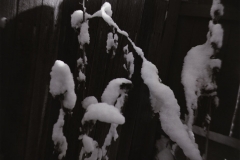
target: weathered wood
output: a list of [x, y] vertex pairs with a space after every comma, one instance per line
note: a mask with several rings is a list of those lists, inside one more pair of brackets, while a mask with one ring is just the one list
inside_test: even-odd
[[27, 146], [25, 159], [38, 159], [44, 155], [44, 142], [46, 139], [46, 137], [42, 137], [42, 135], [46, 130], [43, 129], [45, 116], [46, 115], [45, 111], [47, 110], [48, 98], [48, 92], [49, 88], [48, 86], [50, 79], [49, 73], [54, 62], [57, 56], [57, 49], [59, 37], [59, 26], [58, 21], [61, 17], [59, 10], [61, 7], [61, 1], [54, 1], [54, 3], [50, 1], [43, 1], [43, 4], [41, 12], [41, 23], [39, 27], [39, 34], [38, 49], [36, 57], [34, 76], [33, 80], [34, 84], [32, 94], [32, 98], [30, 115], [29, 120], [29, 129], [30, 133], [28, 133], [28, 142]]
[[14, 118], [17, 117], [18, 113], [15, 109], [16, 105], [13, 107], [14, 100], [14, 96], [19, 96], [15, 92], [15, 86], [11, 84], [14, 82], [14, 75], [10, 74], [15, 72], [12, 66], [14, 64], [8, 62], [12, 62], [12, 57], [13, 59], [12, 53], [14, 53], [15, 40], [16, 26], [16, 20], [12, 20], [17, 16], [17, 0], [7, 1], [9, 0], [0, 0], [0, 18], [5, 17], [8, 19], [8, 23], [4, 29], [0, 28], [0, 86], [1, 99], [0, 112], [0, 151], [0, 158], [8, 159], [13, 157], [14, 154], [17, 154], [17, 146], [15, 145], [17, 140], [17, 135], [15, 131], [17, 127]]
[[180, 0], [173, 0], [169, 2], [169, 8], [167, 14], [166, 24], [165, 25], [163, 37], [160, 39], [159, 44], [154, 51], [150, 53], [153, 54], [152, 58], [149, 60], [151, 61], [156, 65], [159, 70], [159, 74], [161, 79], [165, 82], [167, 74], [169, 67], [169, 63], [171, 56], [174, 42], [174, 38], [176, 33], [177, 23], [178, 16], [180, 8], [180, 4], [181, 4]]
[[[193, 4], [185, 3], [187, 4], [182, 4], [181, 7], [180, 11], [180, 15], [186, 16], [197, 17], [210, 18], [210, 13], [211, 5], [205, 5]], [[240, 19], [240, 13], [238, 8], [232, 7], [228, 7], [228, 6], [224, 8], [224, 14], [222, 18], [220, 18], [226, 20], [230, 20], [239, 21]]]

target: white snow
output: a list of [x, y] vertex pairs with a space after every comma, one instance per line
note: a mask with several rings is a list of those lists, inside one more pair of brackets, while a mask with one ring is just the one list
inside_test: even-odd
[[84, 134], [82, 138], [83, 145], [84, 149], [84, 151], [88, 153], [93, 152], [95, 148], [97, 143], [95, 142], [97, 141], [95, 141], [90, 137], [85, 134]]
[[150, 94], [151, 105], [152, 105], [154, 111], [159, 113], [160, 116], [160, 120], [163, 131], [169, 136], [171, 140], [177, 143], [182, 149], [186, 156], [192, 160], [202, 160], [201, 156], [196, 144], [192, 141], [186, 129], [182, 123], [180, 119], [180, 108], [171, 89], [165, 85], [159, 82], [159, 78], [157, 74], [157, 70], [155, 66], [150, 62], [145, 59], [143, 59], [143, 63], [141, 72], [144, 83], [148, 86]]
[[58, 156], [58, 159], [62, 159], [66, 154], [68, 144], [67, 143], [66, 138], [63, 134], [64, 118], [65, 114], [63, 110], [61, 109], [60, 108], [59, 115], [57, 122], [55, 123], [53, 128], [52, 139], [54, 143], [55, 147], [57, 147], [57, 148], [60, 153]]
[[101, 14], [103, 15], [101, 15], [105, 22], [109, 24], [111, 26], [112, 26], [117, 29], [117, 32], [127, 37], [128, 37], [128, 33], [124, 31], [120, 30], [120, 29], [116, 23], [112, 20], [111, 15], [112, 17], [112, 12], [110, 3], [106, 2], [102, 5], [101, 10]]
[[[112, 123], [110, 127], [109, 132], [106, 137], [104, 143], [102, 147], [102, 153], [105, 158], [108, 158], [106, 154], [107, 152], [106, 147], [110, 145], [111, 145], [112, 139], [113, 138], [115, 142], [118, 137], [117, 129], [118, 125], [119, 124], [116, 124]], [[124, 92], [123, 91], [120, 95], [122, 96], [118, 97], [115, 105], [116, 109], [120, 110], [118, 111], [121, 112], [121, 108], [123, 107], [125, 101], [125, 97], [128, 95]], [[111, 88], [111, 84], [109, 87]], [[114, 88], [113, 86], [112, 90]], [[108, 87], [107, 91], [109, 89]]]
[[129, 53], [128, 45], [127, 45], [123, 47], [123, 50], [125, 54]]
[[108, 86], [105, 89], [103, 93], [101, 98], [102, 102], [104, 102], [110, 105], [114, 105], [114, 104], [116, 101], [119, 95], [125, 91], [123, 90], [121, 90], [120, 85], [124, 83], [127, 84], [132, 84], [132, 82], [131, 81], [124, 78], [119, 78], [115, 79], [109, 82]]
[[222, 5], [220, 0], [213, 0], [212, 6], [211, 7], [210, 14], [212, 18], [213, 19], [217, 18], [216, 17], [215, 13], [218, 12], [219, 15], [217, 16], [223, 16], [224, 12], [224, 6]]
[[[71, 24], [72, 28], [76, 28], [76, 29], [81, 27], [81, 26], [83, 22], [83, 11], [81, 10], [76, 10], [76, 12], [75, 10], [71, 16]], [[91, 19], [91, 15], [85, 12], [85, 20], [89, 19], [90, 17]]]
[[98, 120], [102, 122], [111, 123], [119, 124], [123, 124], [125, 123], [125, 119], [119, 111], [118, 109], [111, 105], [109, 105], [105, 103], [98, 103], [96, 104], [91, 104], [91, 105], [87, 107], [87, 110], [82, 120], [82, 124], [84, 124], [86, 120], [87, 121], [94, 120]]
[[50, 93], [54, 96], [62, 94], [64, 94], [64, 98], [63, 103], [64, 107], [71, 110], [72, 109], [74, 108], [76, 101], [76, 95], [74, 89], [75, 85], [74, 83], [72, 74], [70, 70], [69, 66], [62, 61], [58, 60], [56, 60], [51, 72], [50, 73], [51, 77], [50, 84]]
[[76, 10], [76, 12], [75, 10], [71, 16], [71, 26], [74, 28], [80, 28], [81, 24], [83, 20], [83, 11], [81, 10]]
[[113, 45], [114, 47], [114, 44], [113, 33], [111, 32], [108, 33], [107, 42], [105, 43], [107, 43], [106, 47], [107, 51], [108, 54], [109, 51], [109, 49], [110, 51]]
[[81, 81], [86, 81], [86, 78], [85, 73], [84, 75], [80, 69], [79, 74], [79, 76], [77, 78], [78, 81], [83, 82]]
[[210, 41], [211, 43], [215, 43], [216, 44], [218, 49], [222, 47], [223, 38], [223, 34], [224, 32], [222, 27], [221, 24], [213, 24], [212, 19], [209, 23], [209, 31], [211, 32]]
[[145, 59], [144, 54], [141, 48], [137, 47], [133, 41], [128, 37], [127, 37], [129, 41], [130, 42], [137, 53], [142, 59]]
[[83, 47], [83, 45], [91, 43], [90, 42], [90, 38], [89, 34], [88, 29], [89, 28], [88, 21], [86, 21], [82, 23], [80, 33], [78, 37], [78, 39], [80, 46], [81, 50]]
[[129, 78], [131, 78], [134, 72], [134, 57], [132, 52], [131, 52], [127, 54], [124, 54], [124, 57], [127, 63], [126, 68], [129, 72]]
[[82, 102], [82, 107], [85, 109], [87, 109], [88, 106], [92, 104], [97, 104], [98, 102], [98, 100], [93, 96], [88, 96], [90, 97], [86, 97]]
[[99, 157], [99, 149], [97, 148], [96, 147], [89, 158], [85, 158], [85, 160], [97, 160]]
[[83, 59], [80, 57], [77, 61], [77, 67], [81, 67], [82, 70], [83, 63]]
[[217, 59], [211, 59], [210, 57], [214, 54], [214, 50], [211, 46], [211, 40], [210, 35], [208, 32], [207, 38], [208, 38], [206, 43], [205, 44], [194, 47], [190, 50], [188, 52], [184, 60], [183, 68], [182, 73], [182, 83], [184, 87], [188, 111], [189, 113], [188, 118], [188, 122], [187, 124], [190, 130], [191, 130], [194, 118], [193, 111], [193, 109], [197, 109], [197, 104], [198, 98], [201, 94], [201, 90], [214, 90], [218, 87], [216, 85], [212, 80], [212, 69], [215, 68], [220, 68], [221, 66], [221, 60]]
[[117, 49], [118, 45], [118, 35], [116, 34], [112, 35], [114, 34], [111, 32], [108, 33], [107, 41], [106, 44], [107, 42], [106, 47], [106, 51], [108, 54], [111, 49], [113, 50], [113, 56], [116, 54], [115, 51]]

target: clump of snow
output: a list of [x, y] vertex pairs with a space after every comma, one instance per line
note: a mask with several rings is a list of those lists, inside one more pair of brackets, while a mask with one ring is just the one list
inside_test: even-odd
[[129, 72], [129, 78], [131, 78], [134, 72], [134, 57], [132, 52], [129, 53], [128, 50], [128, 45], [124, 47], [123, 50], [125, 54], [124, 55], [125, 61], [126, 59], [126, 64], [124, 64], [124, 68]]
[[85, 158], [85, 160], [97, 160], [102, 158], [101, 153], [101, 149], [97, 148], [94, 149], [96, 150], [94, 150], [89, 158]]
[[108, 54], [111, 49], [113, 50], [113, 57], [115, 54], [115, 50], [117, 49], [118, 45], [118, 35], [116, 34], [112, 35], [114, 34], [112, 32], [108, 33], [107, 43], [106, 41], [107, 44], [106, 47], [106, 51]]
[[77, 67], [81, 68], [82, 70], [83, 64], [83, 59], [80, 57], [77, 61]]
[[81, 50], [83, 47], [83, 45], [91, 43], [90, 42], [90, 38], [89, 34], [88, 29], [89, 28], [88, 21], [84, 22], [83, 22], [81, 26], [80, 35], [79, 33], [78, 39], [80, 46]]
[[74, 108], [76, 101], [76, 95], [74, 89], [75, 86], [74, 83], [72, 74], [68, 65], [63, 62], [64, 61], [57, 60], [52, 68], [52, 70], [50, 74], [51, 75], [50, 86], [50, 92], [52, 95], [53, 96], [64, 94], [64, 98], [63, 103], [64, 107], [71, 110]]
[[0, 26], [1, 28], [5, 28], [7, 20], [7, 18], [6, 17], [2, 17], [0, 21]]
[[109, 132], [106, 137], [104, 143], [102, 147], [102, 152], [103, 156], [107, 157], [106, 153], [107, 153], [106, 147], [109, 146], [110, 146], [112, 139], [113, 137], [115, 142], [118, 137], [118, 134], [116, 129], [118, 125], [116, 124], [111, 124], [109, 131]]
[[81, 10], [77, 10], [76, 12], [75, 10], [71, 16], [71, 26], [74, 28], [80, 28], [81, 24], [83, 20], [83, 11]]
[[223, 16], [224, 12], [224, 6], [222, 5], [220, 0], [213, 0], [212, 6], [211, 7], [210, 14], [212, 18], [213, 19], [217, 19], [222, 16]]
[[87, 107], [87, 110], [82, 120], [82, 124], [84, 124], [86, 120], [87, 121], [94, 120], [98, 120], [102, 122], [111, 123], [119, 124], [123, 124], [125, 123], [125, 119], [119, 111], [118, 109], [111, 105], [109, 105], [105, 103], [98, 103], [96, 104], [91, 104], [91, 105]]
[[117, 32], [127, 37], [128, 37], [128, 36], [127, 32], [120, 30], [120, 29], [117, 24], [113, 21], [111, 17], [112, 15], [111, 4], [107, 2], [106, 2], [102, 5], [101, 10], [101, 16], [104, 20], [104, 21], [110, 25], [111, 26], [112, 26], [117, 29]]
[[223, 35], [224, 32], [222, 27], [221, 24], [213, 24], [212, 19], [209, 23], [209, 30], [211, 34], [210, 37], [210, 42], [216, 44], [216, 45], [218, 49], [222, 47]]
[[200, 160], [202, 159], [199, 151], [196, 144], [192, 141], [186, 129], [182, 123], [180, 119], [180, 108], [171, 89], [165, 85], [159, 82], [159, 78], [157, 74], [157, 70], [155, 66], [150, 62], [145, 59], [143, 59], [143, 63], [141, 71], [142, 77], [144, 81], [144, 83], [148, 86], [150, 94], [151, 104], [153, 108], [154, 111], [159, 113], [160, 117], [160, 120], [163, 131], [169, 136], [171, 140], [177, 143], [182, 149], [186, 156], [192, 160]]
[[128, 45], [127, 45], [124, 47], [123, 48], [124, 53], [129, 53]]
[[83, 145], [84, 149], [84, 151], [88, 153], [93, 152], [97, 143], [95, 142], [97, 141], [95, 141], [90, 137], [85, 134], [84, 134], [82, 138]]
[[[112, 123], [110, 127], [109, 132], [106, 137], [104, 143], [102, 147], [103, 157], [104, 155], [106, 159], [107, 157], [106, 153], [107, 153], [106, 147], [110, 145], [111, 145], [112, 140], [113, 138], [115, 142], [116, 140], [119, 136], [117, 132], [117, 130], [118, 124], [116, 124]], [[128, 95], [124, 93], [123, 92], [119, 98], [118, 98], [116, 103], [115, 106], [120, 112], [121, 110], [121, 109], [123, 106], [125, 101], [125, 97]]]
[[85, 62], [85, 64], [88, 64], [88, 60], [86, 55], [84, 58]]
[[81, 81], [86, 81], [86, 77], [84, 73], [82, 73], [81, 69], [79, 72], [79, 76], [77, 78], [78, 81], [83, 82]]
[[174, 160], [174, 157], [171, 151], [170, 140], [167, 138], [163, 136], [161, 136], [161, 138], [156, 142], [157, 154], [155, 158], [157, 160]]
[[92, 104], [97, 104], [98, 102], [98, 100], [93, 96], [88, 96], [90, 97], [86, 97], [82, 102], [82, 107], [85, 109], [87, 109], [88, 106]]
[[205, 44], [194, 47], [190, 50], [188, 52], [184, 60], [183, 68], [182, 73], [182, 83], [184, 87], [187, 106], [189, 114], [188, 118], [188, 122], [187, 124], [190, 130], [191, 130], [192, 126], [194, 120], [193, 109], [197, 109], [197, 105], [198, 97], [202, 94], [202, 90], [206, 90], [211, 91], [216, 90], [217, 86], [216, 86], [215, 82], [212, 81], [212, 75], [213, 77], [212, 69], [215, 68], [220, 68], [221, 66], [221, 60], [217, 59], [211, 59], [211, 57], [214, 53], [214, 50], [211, 45], [211, 38], [208, 33], [207, 39], [208, 38], [206, 43]]
[[116, 79], [115, 79], [109, 82], [108, 86], [105, 89], [103, 93], [101, 98], [102, 102], [104, 102], [110, 105], [114, 105], [114, 104], [116, 101], [118, 97], [121, 93], [126, 92], [120, 88], [120, 85], [125, 84], [132, 84], [132, 82], [131, 81], [124, 78], [118, 78]]
[[[71, 16], [71, 24], [72, 28], [76, 28], [74, 29], [80, 28], [83, 22], [83, 11], [81, 10], [76, 10], [76, 12], [75, 10]], [[91, 15], [85, 12], [85, 20], [89, 19], [90, 17], [91, 19]]]
[[68, 144], [67, 143], [66, 138], [63, 134], [64, 118], [65, 114], [63, 110], [61, 109], [60, 108], [59, 115], [57, 122], [54, 125], [53, 129], [52, 138], [53, 141], [55, 146], [60, 153], [58, 157], [58, 159], [62, 159], [66, 154]]

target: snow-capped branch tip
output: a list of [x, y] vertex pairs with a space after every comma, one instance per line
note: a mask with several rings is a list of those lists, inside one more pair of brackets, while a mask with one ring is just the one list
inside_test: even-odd
[[211, 7], [210, 14], [213, 20], [216, 22], [223, 16], [224, 12], [224, 7], [221, 3], [221, 0], [213, 0], [212, 6]]
[[71, 110], [74, 108], [76, 101], [75, 86], [73, 79], [72, 73], [71, 72], [69, 66], [62, 61], [58, 60], [56, 60], [52, 68], [52, 71], [50, 72], [51, 78], [50, 83], [50, 87], [49, 85], [50, 90], [49, 92], [51, 93], [53, 97], [61, 95], [64, 95], [63, 103], [63, 107], [67, 109]]
[[60, 108], [59, 115], [57, 122], [54, 125], [52, 135], [52, 139], [54, 143], [55, 147], [55, 149], [59, 152], [58, 159], [60, 160], [64, 157], [65, 157], [68, 145], [66, 138], [63, 133], [64, 119], [65, 114], [62, 108], [61, 110]]
[[210, 40], [210, 42], [215, 50], [218, 49], [220, 49], [222, 46], [223, 41], [223, 37], [224, 31], [221, 25], [222, 24], [214, 24], [212, 20], [210, 21], [209, 22]]
[[111, 31], [110, 33], [109, 31], [106, 44], [106, 51], [108, 54], [111, 49], [113, 53], [113, 56], [115, 56], [116, 52], [115, 52], [118, 46], [118, 35], [115, 33], [114, 35]]
[[121, 113], [120, 113], [118, 109], [111, 105], [109, 105], [105, 103], [99, 103], [95, 104], [92, 104], [87, 107], [87, 110], [83, 117], [82, 122], [83, 125], [86, 121], [94, 121], [98, 120], [102, 122], [108, 123], [123, 124], [125, 123], [125, 119]]
[[88, 109], [86, 108], [92, 104], [97, 104], [98, 102], [98, 100], [93, 96], [88, 96], [90, 97], [86, 97], [82, 102], [82, 106], [84, 109]]
[[130, 90], [132, 86], [132, 82], [131, 81], [124, 78], [118, 78], [116, 79], [115, 79], [109, 82], [108, 86], [105, 89], [101, 97], [102, 102], [104, 102], [110, 105], [114, 105], [117, 100], [117, 99], [120, 94], [128, 92]]
[[88, 21], [86, 21], [82, 23], [80, 29], [81, 27], [80, 32], [79, 36], [78, 34], [78, 39], [80, 46], [81, 49], [83, 49], [83, 47], [85, 44], [89, 44], [90, 42], [90, 36], [88, 30], [89, 28]]
[[128, 71], [129, 75], [129, 78], [131, 78], [134, 72], [134, 58], [133, 53], [128, 51], [128, 45], [126, 45], [123, 49], [124, 53], [124, 57], [126, 62], [127, 63], [123, 65], [124, 69]]
[[170, 88], [159, 82], [158, 72], [156, 66], [150, 62], [145, 59], [143, 61], [141, 72], [144, 83], [148, 86], [150, 94], [150, 101], [154, 111], [160, 115], [160, 120], [163, 131], [169, 136], [171, 140], [177, 143], [182, 149], [185, 155], [192, 160], [202, 160], [200, 153], [197, 147], [197, 144], [194, 143], [188, 133], [185, 126], [182, 123], [180, 119], [180, 108], [175, 97], [173, 92]]

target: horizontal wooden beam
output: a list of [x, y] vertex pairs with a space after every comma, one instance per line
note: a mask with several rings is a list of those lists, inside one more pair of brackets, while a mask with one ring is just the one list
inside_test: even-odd
[[[209, 134], [209, 139], [216, 142], [220, 143], [238, 150], [240, 150], [240, 140], [230, 137], [217, 133], [210, 131]], [[205, 137], [206, 136], [206, 132], [203, 129], [203, 128], [197, 126], [193, 126], [193, 132], [198, 135], [201, 136]]]
[[[210, 15], [210, 13], [211, 5], [210, 5], [192, 4], [183, 2], [181, 5], [180, 13], [178, 13], [182, 16], [200, 17], [207, 18], [211, 18]], [[222, 19], [227, 20], [240, 21], [240, 11], [232, 7], [228, 7], [228, 6], [224, 8], [224, 14], [222, 18]]]

